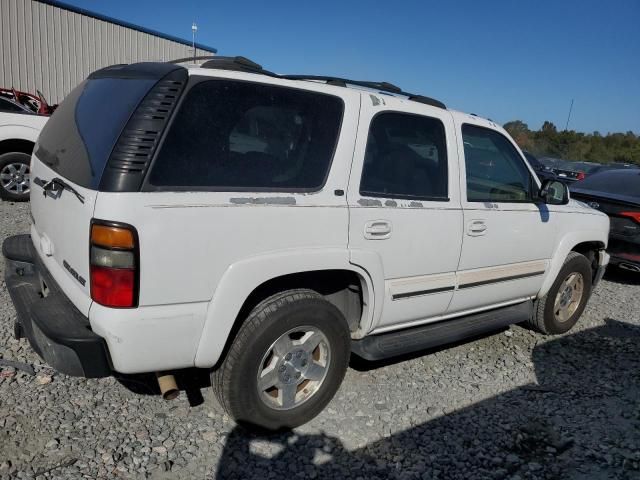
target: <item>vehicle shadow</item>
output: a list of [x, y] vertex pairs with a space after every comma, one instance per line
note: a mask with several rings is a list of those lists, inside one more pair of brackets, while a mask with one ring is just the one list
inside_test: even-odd
[[[340, 438], [322, 433], [309, 435], [290, 431], [268, 434], [255, 433], [238, 426], [229, 435], [213, 476], [218, 479], [281, 478], [443, 479], [456, 478], [492, 479], [501, 478], [592, 479], [607, 478], [640, 479], [640, 328], [608, 318], [604, 326], [561, 337], [536, 347], [532, 356], [538, 383], [523, 386], [378, 440], [356, 450], [347, 450]], [[360, 430], [356, 424], [364, 420], [353, 418], [353, 430]]]
[[[209, 369], [191, 368], [177, 371], [175, 374], [176, 383], [180, 391], [185, 393], [190, 407], [195, 407], [204, 403], [204, 398], [200, 390], [211, 387]], [[144, 395], [160, 396], [160, 390], [156, 376], [152, 373], [146, 373], [144, 374], [119, 374], [115, 375], [115, 379], [124, 387], [135, 394]]]

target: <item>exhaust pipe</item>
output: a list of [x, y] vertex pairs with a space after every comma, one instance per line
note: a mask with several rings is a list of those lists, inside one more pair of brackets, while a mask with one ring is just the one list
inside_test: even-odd
[[168, 372], [156, 372], [156, 375], [161, 394], [164, 400], [172, 400], [178, 397], [180, 393], [175, 380], [174, 376]]
[[627, 270], [635, 272], [640, 272], [640, 266], [639, 266], [632, 264], [626, 263], [622, 262], [624, 263], [619, 263], [619, 267], [625, 270]]

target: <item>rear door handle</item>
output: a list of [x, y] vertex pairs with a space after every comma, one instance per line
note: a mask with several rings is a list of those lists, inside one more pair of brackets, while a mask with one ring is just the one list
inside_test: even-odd
[[471, 236], [481, 236], [485, 234], [487, 229], [487, 226], [484, 220], [480, 220], [476, 219], [478, 220], [473, 220], [469, 222], [467, 229], [467, 234]]
[[371, 239], [378, 240], [390, 238], [392, 230], [392, 226], [390, 222], [386, 220], [373, 220], [375, 221], [370, 221], [365, 224], [364, 233], [364, 237], [367, 239]]

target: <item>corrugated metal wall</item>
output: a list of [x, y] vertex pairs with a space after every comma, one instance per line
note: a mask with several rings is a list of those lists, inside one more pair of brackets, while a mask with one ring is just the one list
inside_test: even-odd
[[[95, 70], [113, 64], [143, 61], [164, 61], [193, 56], [193, 49], [189, 46], [153, 35], [32, 0], [0, 0], [0, 54], [2, 62], [0, 73], [0, 86], [31, 92], [40, 90], [51, 104], [60, 102], [71, 89]], [[214, 53], [197, 49], [196, 55], [211, 55]]]

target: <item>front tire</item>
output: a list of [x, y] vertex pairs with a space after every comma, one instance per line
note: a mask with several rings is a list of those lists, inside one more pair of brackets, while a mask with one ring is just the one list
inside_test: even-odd
[[22, 152], [11, 152], [0, 155], [0, 198], [11, 201], [25, 201], [29, 199], [30, 185], [30, 155]]
[[556, 279], [547, 294], [538, 300], [535, 307], [533, 317], [528, 324], [536, 330], [545, 334], [561, 334], [567, 332], [575, 325], [582, 313], [591, 294], [592, 282], [592, 270], [589, 260], [584, 256], [576, 252], [570, 252], [565, 261]]
[[220, 367], [212, 372], [211, 379], [215, 394], [225, 411], [239, 423], [271, 430], [296, 427], [307, 422], [320, 413], [333, 397], [344, 378], [350, 355], [350, 335], [346, 320], [338, 309], [316, 292], [304, 289], [283, 292], [269, 297], [254, 308], [242, 325]]

